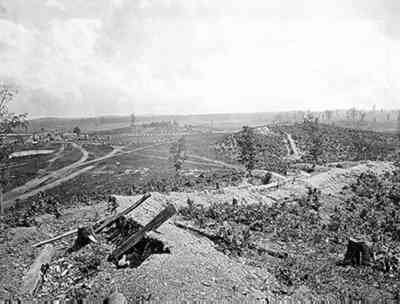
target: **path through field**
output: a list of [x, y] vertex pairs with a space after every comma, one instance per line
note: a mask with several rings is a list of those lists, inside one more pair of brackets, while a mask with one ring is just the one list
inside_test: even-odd
[[[216, 165], [233, 169], [240, 171], [245, 171], [245, 170], [244, 166], [240, 165], [236, 165], [227, 163], [219, 160], [215, 160], [201, 156], [191, 154], [187, 156], [204, 161], [211, 163], [213, 163]], [[288, 178], [287, 177], [278, 173], [271, 171], [269, 172], [275, 177], [279, 179], [285, 180]]]
[[[185, 160], [184, 164], [191, 164], [200, 166], [204, 166], [220, 168], [224, 168], [225, 166], [221, 164], [207, 161], [201, 161]], [[169, 158], [170, 157], [151, 154], [146, 153], [146, 154], [141, 153], [137, 155], [139, 155], [143, 157], [151, 158], [152, 159], [169, 160]]]
[[54, 171], [44, 176], [35, 178], [29, 181], [23, 185], [16, 188], [4, 194], [5, 200], [7, 206], [8, 201], [18, 199], [20, 195], [29, 191], [30, 190], [38, 187], [51, 179], [57, 179], [64, 175], [69, 171], [79, 166], [86, 161], [89, 155], [87, 151], [82, 147], [72, 142], [73, 147], [79, 150], [82, 154], [80, 159], [74, 163], [60, 169]]
[[287, 137], [287, 139], [289, 143], [290, 148], [292, 152], [292, 154], [291, 156], [296, 159], [299, 159], [301, 156], [299, 152], [295, 142], [292, 137], [291, 134], [287, 133], [285, 133]]
[[53, 181], [49, 183], [29, 191], [20, 195], [16, 198], [14, 199], [18, 199], [23, 200], [33, 196], [41, 192], [49, 190], [55, 187], [60, 185], [65, 182], [74, 178], [94, 168], [94, 166], [87, 166], [72, 173], [63, 177], [60, 177]]
[[89, 153], [82, 147], [75, 143], [71, 144], [82, 152], [82, 157], [77, 162], [52, 172], [42, 177], [33, 179], [24, 184], [24, 185], [14, 189], [5, 194], [5, 206], [10, 206], [18, 199], [23, 200], [35, 195], [40, 192], [49, 190], [94, 168], [94, 164], [116, 156], [137, 152], [148, 148], [157, 146], [166, 143], [160, 143], [146, 146], [127, 151], [123, 151], [123, 147], [116, 147], [111, 152], [104, 156], [88, 161]]
[[221, 161], [197, 155], [191, 154], [188, 155], [188, 156], [193, 158], [208, 162], [209, 162], [225, 167], [241, 171], [245, 170], [244, 169], [244, 167], [240, 165], [237, 165], [231, 164]]
[[61, 146], [53, 158], [51, 158], [48, 162], [48, 166], [44, 169], [47, 170], [48, 170], [53, 163], [62, 156], [63, 151], [64, 153], [65, 148], [65, 144], [63, 143], [62, 142]]

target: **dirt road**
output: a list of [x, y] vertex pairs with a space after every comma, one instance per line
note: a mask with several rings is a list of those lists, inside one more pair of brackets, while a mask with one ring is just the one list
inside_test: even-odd
[[244, 169], [244, 167], [240, 165], [237, 165], [231, 164], [221, 161], [197, 155], [191, 154], [188, 155], [188, 156], [193, 158], [201, 160], [207, 162], [213, 163], [223, 167], [225, 167], [241, 171], [245, 170]]
[[[82, 174], [94, 168], [94, 166], [89, 166], [78, 170], [66, 176], [59, 178], [54, 181], [34, 189], [27, 192], [18, 196], [18, 197], [14, 199], [18, 199], [23, 200], [33, 196], [41, 192], [46, 191], [55, 187]], [[7, 203], [12, 203], [9, 201], [5, 203], [7, 207]]]
[[[192, 155], [187, 155], [190, 157], [218, 165], [222, 167], [225, 167], [233, 169], [240, 171], [244, 171], [245, 170], [244, 166], [231, 164], [227, 163], [222, 161], [216, 160], [211, 159], [197, 155], [196, 155], [190, 154]], [[269, 171], [273, 176], [279, 179], [283, 180], [287, 180], [287, 177], [278, 173], [270, 171]]]
[[152, 147], [166, 143], [155, 144], [142, 147], [127, 151], [123, 151], [123, 147], [116, 147], [111, 152], [104, 156], [88, 161], [89, 153], [82, 147], [76, 143], [72, 143], [73, 146], [81, 151], [82, 157], [77, 162], [52, 172], [42, 177], [32, 179], [22, 186], [14, 189], [4, 195], [5, 199], [4, 203], [6, 207], [10, 206], [18, 199], [23, 200], [35, 195], [40, 192], [49, 190], [94, 168], [94, 164], [116, 156], [140, 151], [150, 147]]
[[44, 176], [35, 178], [29, 181], [23, 185], [12, 190], [8, 192], [4, 195], [6, 203], [7, 205], [7, 201], [12, 200], [18, 199], [20, 195], [40, 186], [47, 181], [57, 179], [67, 174], [71, 170], [78, 167], [88, 159], [89, 153], [82, 147], [72, 142], [72, 146], [80, 151], [82, 154], [81, 158], [76, 162], [60, 169], [54, 171]]
[[60, 158], [65, 149], [65, 145], [63, 142], [60, 147], [56, 154], [55, 154], [53, 158], [51, 158], [48, 162], [48, 166], [44, 169], [47, 170], [49, 169], [52, 164], [53, 163], [58, 159]]
[[287, 137], [288, 142], [290, 147], [290, 149], [292, 153], [291, 157], [296, 158], [294, 159], [299, 159], [301, 156], [295, 142], [292, 137], [291, 134], [287, 133], [285, 133]]

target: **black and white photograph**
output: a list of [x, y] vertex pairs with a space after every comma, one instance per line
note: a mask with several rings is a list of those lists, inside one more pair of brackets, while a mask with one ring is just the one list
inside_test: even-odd
[[400, 304], [400, 0], [9, 0], [0, 0], [0, 304], [129, 304], [208, 303], [305, 304]]

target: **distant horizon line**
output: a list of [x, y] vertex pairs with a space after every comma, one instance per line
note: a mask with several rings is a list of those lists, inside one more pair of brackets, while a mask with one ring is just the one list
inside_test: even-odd
[[[137, 117], [174, 117], [197, 116], [205, 116], [212, 115], [216, 116], [223, 115], [243, 115], [266, 114], [288, 113], [299, 112], [304, 112], [319, 113], [327, 111], [347, 111], [351, 109], [355, 108], [356, 110], [370, 112], [374, 109], [369, 109], [353, 107], [348, 108], [317, 110], [296, 110], [274, 111], [248, 112], [216, 112], [204, 113], [182, 114], [137, 114], [133, 112], [129, 114], [101, 114], [93, 116], [57, 116], [53, 115], [45, 116], [38, 116], [30, 117], [28, 112], [28, 120], [53, 119], [86, 119], [101, 118], [124, 117], [128, 117], [133, 114]], [[378, 108], [374, 111], [400, 111], [400, 108]]]

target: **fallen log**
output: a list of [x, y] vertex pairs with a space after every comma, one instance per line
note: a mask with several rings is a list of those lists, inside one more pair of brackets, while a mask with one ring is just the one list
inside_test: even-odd
[[288, 254], [285, 252], [272, 249], [259, 246], [260, 245], [252, 244], [248, 244], [249, 248], [252, 249], [256, 250], [260, 255], [263, 254], [267, 254], [270, 256], [281, 259], [284, 259], [288, 257]]
[[[181, 222], [175, 221], [174, 224], [179, 228], [180, 228], [194, 232], [209, 239], [214, 242], [222, 242], [226, 243], [225, 239], [215, 234], [205, 231], [204, 229], [200, 229], [186, 224]], [[282, 252], [274, 250], [267, 248], [261, 247], [255, 244], [248, 244], [249, 248], [255, 250], [260, 254], [264, 253], [276, 258], [283, 259], [287, 257], [288, 255], [286, 252]]]
[[[100, 232], [105, 228], [111, 225], [121, 217], [126, 215], [128, 214], [139, 206], [152, 195], [148, 193], [145, 194], [145, 195], [134, 204], [130, 206], [114, 216], [108, 219], [103, 222], [103, 220], [95, 224], [96, 225], [100, 225], [95, 229], [95, 233], [99, 233]], [[33, 247], [37, 247], [50, 243], [52, 243], [58, 240], [63, 238], [77, 233], [79, 229], [74, 229], [59, 235], [47, 240], [34, 244]]]
[[176, 208], [172, 205], [170, 205], [163, 210], [144, 227], [137, 232], [132, 235], [118, 247], [112, 252], [109, 259], [117, 262], [120, 257], [132, 248], [144, 238], [147, 232], [155, 230], [159, 227], [176, 213]]
[[46, 245], [43, 249], [32, 265], [29, 270], [24, 277], [22, 286], [21, 290], [21, 294], [33, 294], [42, 278], [41, 269], [42, 265], [49, 264], [51, 260], [55, 253], [55, 248], [51, 245]]
[[78, 229], [74, 229], [69, 231], [52, 238], [35, 244], [34, 243], [33, 247], [39, 247], [46, 244], [51, 243], [63, 238], [74, 234], [78, 232]]
[[196, 233], [209, 239], [214, 242], [217, 241], [222, 241], [224, 240], [220, 237], [212, 233], [208, 232], [203, 229], [199, 229], [190, 225], [188, 225], [184, 223], [176, 221], [173, 224], [179, 228], [191, 231]]

